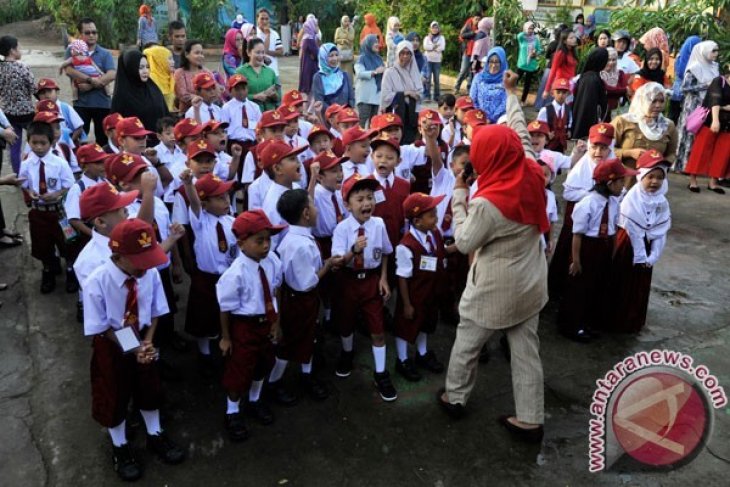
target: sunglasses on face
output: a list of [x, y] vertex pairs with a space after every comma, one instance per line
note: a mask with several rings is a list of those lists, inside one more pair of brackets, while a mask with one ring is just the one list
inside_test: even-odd
[[88, 36], [93, 35], [97, 35], [98, 31], [94, 30], [95, 31], [84, 31], [83, 34]]

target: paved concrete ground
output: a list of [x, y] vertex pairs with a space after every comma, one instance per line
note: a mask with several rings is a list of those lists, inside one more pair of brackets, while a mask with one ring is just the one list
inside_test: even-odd
[[[545, 373], [546, 409], [546, 439], [540, 448], [515, 443], [495, 421], [498, 415], [513, 411], [509, 365], [495, 346], [492, 362], [480, 366], [477, 386], [468, 407], [470, 415], [460, 422], [450, 422], [434, 404], [434, 394], [443, 383], [443, 376], [430, 376], [414, 386], [395, 377], [400, 399], [391, 405], [379, 400], [371, 383], [372, 362], [368, 341], [357, 336], [357, 369], [349, 379], [340, 380], [332, 373], [339, 340], [329, 336], [323, 347], [328, 362], [322, 371], [333, 394], [324, 404], [304, 400], [290, 410], [275, 409], [277, 423], [268, 427], [250, 424], [251, 438], [244, 444], [230, 444], [221, 430], [225, 398], [219, 386], [205, 384], [197, 376], [193, 353], [171, 355], [169, 359], [185, 373], [186, 381], [166, 383], [167, 400], [162, 418], [171, 436], [188, 449], [189, 459], [182, 466], [168, 467], [143, 450], [144, 427], [131, 427], [130, 436], [147, 468], [141, 485], [257, 485], [335, 486], [628, 485], [726, 485], [730, 452], [730, 409], [717, 410], [711, 444], [690, 464], [676, 471], [657, 473], [629, 467], [600, 474], [588, 474], [588, 408], [596, 381], [618, 361], [637, 351], [666, 348], [689, 353], [718, 377], [730, 392], [730, 362], [728, 352], [730, 314], [728, 268], [730, 196], [720, 196], [704, 191], [698, 195], [688, 193], [684, 176], [671, 175], [669, 197], [674, 219], [665, 254], [655, 270], [647, 328], [637, 337], [606, 337], [592, 345], [579, 345], [558, 337], [554, 324], [555, 310], [548, 306], [542, 315], [540, 332]], [[0, 252], [0, 281], [11, 284], [0, 296], [0, 446], [1, 484], [10, 486], [73, 485], [114, 485], [118, 482], [111, 468], [108, 434], [91, 420], [88, 367], [91, 349], [74, 317], [74, 298], [59, 290], [45, 297], [38, 294], [40, 269], [25, 246]], [[9, 225], [28, 236], [26, 211], [15, 189], [1, 186], [0, 195]], [[456, 329], [442, 325], [431, 343], [442, 360], [447, 360]], [[34, 70], [37, 76], [54, 76], [53, 59], [39, 52]], [[188, 288], [178, 285], [179, 304], [184, 305]], [[297, 73], [291, 61], [283, 61], [284, 73]], [[390, 338], [388, 363], [393, 371], [393, 342]], [[41, 40], [31, 47], [49, 50]], [[25, 45], [31, 45], [32, 38], [20, 38]], [[290, 369], [287, 379], [296, 379]]]

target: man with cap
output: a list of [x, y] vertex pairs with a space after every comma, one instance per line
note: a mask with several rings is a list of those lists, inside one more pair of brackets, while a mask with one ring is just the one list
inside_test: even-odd
[[168, 313], [169, 309], [159, 274], [155, 268], [166, 263], [168, 257], [155, 239], [155, 232], [151, 225], [140, 219], [129, 219], [118, 223], [109, 235], [110, 259], [90, 274], [83, 284], [84, 311], [84, 334], [93, 338], [93, 353], [91, 365], [92, 415], [99, 424], [108, 429], [112, 442], [114, 469], [122, 480], [135, 480], [141, 477], [143, 471], [126, 439], [126, 418], [130, 399], [139, 409], [147, 429], [147, 446], [166, 464], [180, 464], [185, 458], [185, 450], [176, 446], [161, 429], [159, 409], [163, 401], [158, 370], [154, 363], [158, 355], [153, 343], [159, 317]]
[[191, 98], [191, 106], [185, 113], [185, 118], [194, 119], [203, 124], [211, 120], [219, 120], [221, 109], [215, 102], [220, 98], [216, 81], [210, 72], [205, 71], [201, 71], [192, 78], [193, 85], [196, 95]]

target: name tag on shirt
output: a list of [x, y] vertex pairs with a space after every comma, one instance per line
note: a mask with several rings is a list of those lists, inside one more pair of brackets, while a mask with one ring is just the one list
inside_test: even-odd
[[58, 179], [56, 178], [48, 178], [47, 183], [48, 187], [52, 189], [55, 189], [58, 183]]
[[374, 192], [374, 196], [376, 204], [386, 201], [386, 197], [385, 194], [383, 190], [378, 190]]
[[124, 353], [128, 353], [138, 348], [141, 344], [137, 335], [134, 329], [130, 325], [123, 328], [114, 332], [118, 342], [122, 349]]
[[423, 271], [435, 272], [437, 270], [437, 266], [438, 258], [434, 256], [428, 256], [422, 255], [420, 261], [419, 269]]
[[405, 179], [410, 179], [410, 169], [402, 169], [400, 172], [401, 177]]

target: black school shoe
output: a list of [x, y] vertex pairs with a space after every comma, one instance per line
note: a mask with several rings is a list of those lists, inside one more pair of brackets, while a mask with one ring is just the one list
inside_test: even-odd
[[374, 383], [383, 401], [390, 402], [397, 400], [397, 391], [393, 385], [388, 371], [387, 370], [381, 373], [374, 373]]
[[75, 293], [79, 291], [79, 284], [77, 278], [73, 269], [67, 269], [66, 278], [66, 282], [65, 289], [68, 294]]
[[283, 379], [273, 382], [267, 384], [267, 395], [278, 404], [285, 407], [290, 407], [296, 405], [297, 401], [297, 397], [288, 390], [283, 383]]
[[42, 275], [40, 289], [41, 294], [47, 294], [52, 293], [55, 289], [56, 284], [55, 275], [52, 270], [43, 270]]
[[247, 405], [246, 410], [247, 414], [256, 420], [263, 425], [269, 425], [273, 423], [275, 419], [273, 413], [267, 404], [261, 400], [250, 402]]
[[84, 314], [83, 305], [81, 301], [78, 301], [76, 307], [76, 319], [78, 323], [83, 324], [84, 318]]
[[181, 448], [175, 445], [167, 436], [163, 431], [155, 435], [147, 434], [147, 445], [148, 449], [155, 453], [163, 462], [170, 465], [174, 465], [182, 463], [186, 456], [185, 451]]
[[64, 272], [63, 271], [60, 258], [59, 257], [55, 257], [51, 260], [50, 265], [50, 269], [54, 274], [55, 275], [60, 275]]
[[437, 391], [436, 400], [439, 405], [443, 411], [447, 414], [453, 419], [457, 420], [463, 418], [466, 413], [464, 405], [459, 403], [451, 403], [443, 400], [443, 395], [445, 392], [445, 388], [443, 387]]
[[238, 413], [226, 414], [224, 424], [230, 440], [234, 442], [241, 442], [246, 440], [249, 436], [248, 430], [247, 430], [243, 416], [239, 411]]
[[303, 391], [316, 401], [324, 401], [329, 395], [328, 389], [324, 383], [310, 373], [310, 374], [301, 373], [301, 383]]
[[410, 359], [402, 360], [396, 360], [396, 372], [406, 379], [407, 381], [414, 382], [420, 381], [422, 377], [421, 376], [416, 369], [413, 363]]
[[353, 367], [353, 360], [354, 352], [352, 351], [348, 352], [342, 351], [336, 366], [335, 373], [337, 376], [343, 378], [348, 377], [351, 375]]
[[118, 447], [113, 445], [113, 466], [115, 471], [121, 480], [126, 481], [135, 481], [141, 478], [143, 471], [142, 467], [137, 461], [129, 444], [128, 443]]
[[425, 355], [416, 354], [415, 361], [416, 365], [433, 373], [437, 373], [438, 374], [444, 372], [444, 366], [437, 358], [433, 351], [429, 350]]
[[515, 438], [528, 443], [539, 443], [542, 441], [544, 434], [544, 429], [542, 425], [532, 429], [527, 429], [521, 428], [511, 423], [508, 419], [511, 415], [504, 415], [499, 417], [498, 422], [504, 426]]

